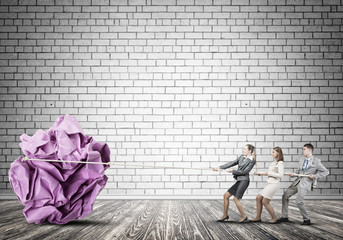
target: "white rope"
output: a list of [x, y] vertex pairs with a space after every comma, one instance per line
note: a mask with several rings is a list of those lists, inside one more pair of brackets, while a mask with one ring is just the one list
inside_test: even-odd
[[[50, 162], [73, 163], [90, 164], [112, 165], [120, 166], [137, 167], [161, 168], [166, 169], [179, 169], [194, 170], [198, 170], [213, 171], [213, 168], [201, 168], [181, 167], [169, 166], [149, 165], [144, 165], [120, 163], [108, 162], [97, 162], [79, 161], [63, 160], [43, 159], [34, 159], [26, 157], [22, 157], [22, 161], [31, 161]], [[297, 174], [294, 173], [294, 176], [301, 177], [308, 177], [311, 175]], [[217, 171], [226, 171], [226, 169], [220, 169]], [[261, 176], [263, 174], [261, 173], [257, 173], [257, 175]], [[317, 182], [315, 179], [314, 186], [314, 188]], [[253, 175], [253, 172], [249, 174]], [[285, 174], [283, 175], [289, 175], [287, 174], [289, 173]]]
[[[310, 177], [310, 175], [300, 174], [293, 173], [292, 172], [293, 176], [298, 177]], [[283, 174], [288, 176], [290, 174], [288, 173]]]
[[[21, 159], [23, 160], [21, 161], [34, 161], [49, 162], [53, 162], [72, 163], [91, 164], [111, 165], [123, 166], [136, 167], [144, 167], [157, 168], [176, 169], [198, 170], [213, 171], [213, 168], [197, 168], [185, 167], [165, 166], [153, 165], [149, 165], [127, 164], [123, 163], [105, 162], [96, 162], [80, 161], [62, 160], [42, 159], [34, 159], [26, 157], [25, 157]], [[225, 169], [219, 169], [219, 171], [225, 171]]]
[[[299, 174], [293, 173], [293, 176], [298, 177], [310, 177], [310, 175], [303, 174]], [[314, 179], [313, 182], [313, 188], [316, 188], [317, 184], [317, 179]], [[287, 173], [283, 174], [289, 176], [288, 174], [290, 173]]]

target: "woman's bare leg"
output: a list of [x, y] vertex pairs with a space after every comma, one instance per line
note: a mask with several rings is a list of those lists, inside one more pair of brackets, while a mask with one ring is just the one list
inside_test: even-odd
[[267, 210], [271, 216], [272, 218], [269, 222], [273, 223], [277, 221], [277, 220], [274, 210], [270, 204], [271, 199], [263, 198], [262, 203], [263, 205]]
[[262, 220], [261, 219], [262, 210], [263, 206], [262, 203], [263, 199], [264, 199], [262, 195], [258, 194], [256, 198], [256, 205], [257, 211], [255, 219], [251, 220], [254, 221]]
[[228, 215], [229, 203], [229, 199], [232, 195], [228, 192], [227, 191], [224, 195], [224, 210], [223, 215], [221, 219], [225, 219]]
[[240, 222], [244, 220], [246, 218], [246, 214], [245, 213], [242, 205], [239, 199], [235, 197], [233, 198], [236, 205], [241, 215], [241, 217]]

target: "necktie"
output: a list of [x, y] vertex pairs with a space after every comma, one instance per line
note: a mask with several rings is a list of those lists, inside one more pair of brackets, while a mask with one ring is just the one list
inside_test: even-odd
[[303, 165], [302, 170], [305, 171], [308, 163], [309, 159], [306, 159]]

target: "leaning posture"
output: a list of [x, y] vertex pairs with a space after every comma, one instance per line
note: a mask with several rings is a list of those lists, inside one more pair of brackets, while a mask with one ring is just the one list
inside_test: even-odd
[[[320, 159], [312, 155], [314, 148], [312, 144], [305, 144], [302, 150], [302, 154], [306, 157], [300, 160], [298, 169], [296, 171], [297, 174], [309, 175], [309, 177], [298, 177], [287, 189], [284, 193], [282, 197], [282, 217], [277, 222], [288, 222], [288, 212], [289, 198], [294, 195], [297, 194], [296, 202], [301, 214], [303, 218], [303, 223], [300, 225], [310, 225], [311, 223], [310, 218], [307, 212], [303, 201], [308, 191], [313, 190], [313, 186], [314, 180], [328, 176], [329, 172], [322, 164]], [[289, 173], [289, 177], [294, 177], [294, 173]]]
[[272, 155], [274, 160], [271, 164], [267, 172], [260, 172], [262, 173], [256, 172], [253, 174], [263, 176], [268, 176], [267, 183], [266, 187], [261, 191], [259, 193], [256, 198], [257, 213], [255, 219], [252, 220], [252, 222], [261, 222], [261, 217], [263, 205], [267, 210], [272, 218], [268, 223], [277, 223], [277, 219], [273, 208], [270, 204], [270, 202], [276, 192], [280, 187], [280, 181], [284, 173], [284, 159], [282, 150], [279, 146], [272, 149]]
[[[228, 213], [229, 205], [229, 197], [233, 196], [234, 201], [241, 215], [240, 223], [245, 223], [249, 221], [243, 209], [242, 202], [241, 204], [240, 200], [243, 196], [245, 191], [249, 185], [250, 182], [249, 173], [254, 166], [256, 162], [256, 148], [252, 145], [248, 144], [243, 148], [243, 153], [240, 157], [235, 160], [225, 164], [217, 168], [213, 168], [214, 171], [219, 171], [219, 169], [226, 169], [236, 165], [238, 165], [238, 170], [228, 169], [227, 171], [233, 174], [234, 178], [238, 181], [224, 194], [224, 212], [222, 217], [216, 221], [221, 222], [225, 221], [229, 219]], [[251, 155], [254, 154], [254, 157]]]

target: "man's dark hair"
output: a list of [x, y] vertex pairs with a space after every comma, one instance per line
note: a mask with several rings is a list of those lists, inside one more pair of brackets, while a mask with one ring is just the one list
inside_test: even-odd
[[314, 150], [314, 148], [312, 144], [308, 143], [303, 146], [309, 149], [311, 149], [312, 153]]

